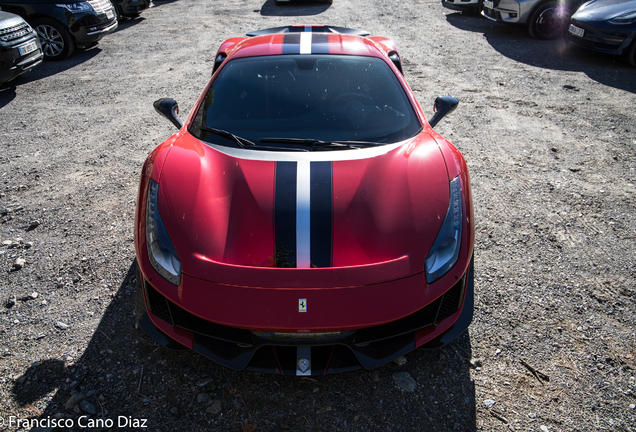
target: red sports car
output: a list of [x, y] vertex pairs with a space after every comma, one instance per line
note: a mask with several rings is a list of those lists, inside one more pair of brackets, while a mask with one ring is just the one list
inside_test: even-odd
[[468, 168], [460, 152], [431, 128], [457, 105], [457, 99], [447, 96], [435, 100], [435, 115], [428, 122], [403, 76], [399, 54], [392, 40], [352, 29], [312, 25], [267, 29], [225, 41], [218, 51], [212, 77], [184, 124], [179, 119], [175, 100], [159, 99], [154, 107], [180, 129], [152, 152], [143, 165], [135, 219], [135, 245], [138, 264], [137, 324], [150, 336], [168, 349], [190, 349], [231, 368], [301, 375], [323, 374], [379, 366], [418, 347], [440, 347], [466, 330], [473, 315], [473, 271], [474, 223]]

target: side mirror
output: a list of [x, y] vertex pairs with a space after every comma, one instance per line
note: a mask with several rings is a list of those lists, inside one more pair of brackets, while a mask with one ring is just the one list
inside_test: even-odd
[[152, 103], [156, 111], [165, 117], [179, 129], [184, 125], [177, 116], [179, 111], [177, 102], [171, 98], [162, 98]]
[[450, 96], [441, 96], [436, 98], [434, 105], [434, 114], [429, 121], [430, 127], [435, 127], [438, 122], [445, 116], [453, 111], [457, 106], [459, 102], [457, 98]]

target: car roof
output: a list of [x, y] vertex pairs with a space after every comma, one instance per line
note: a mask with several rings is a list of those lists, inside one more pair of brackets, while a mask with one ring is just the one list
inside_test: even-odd
[[228, 56], [233, 58], [288, 54], [329, 54], [352, 55], [379, 57], [385, 57], [386, 55], [375, 41], [367, 37], [369, 33], [358, 30], [320, 25], [298, 25], [262, 30], [248, 33], [248, 37], [230, 39], [223, 44], [222, 49]]

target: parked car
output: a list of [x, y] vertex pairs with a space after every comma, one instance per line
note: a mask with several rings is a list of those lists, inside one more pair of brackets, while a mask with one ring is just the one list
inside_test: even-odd
[[502, 23], [525, 24], [533, 37], [543, 40], [554, 39], [563, 36], [567, 31], [570, 17], [585, 0], [485, 0], [482, 15], [489, 19]]
[[481, 13], [483, 9], [483, 0], [441, 0], [443, 7], [453, 10], [475, 14]]
[[434, 115], [428, 122], [403, 76], [399, 53], [392, 40], [351, 29], [313, 25], [262, 30], [226, 40], [217, 51], [214, 74], [184, 124], [178, 117], [178, 104], [172, 99], [159, 99], [154, 106], [180, 130], [150, 153], [142, 168], [135, 220], [135, 248], [139, 271], [137, 275], [137, 323], [149, 336], [170, 349], [193, 350], [231, 368], [300, 375], [322, 374], [380, 366], [416, 348], [444, 346], [468, 328], [473, 312], [473, 278], [474, 218], [468, 169], [460, 151], [433, 130], [438, 121], [457, 106], [458, 100], [448, 96], [436, 98]]
[[57, 0], [0, 0], [0, 6], [5, 11], [11, 12], [21, 16], [35, 29], [39, 36], [43, 51], [45, 60], [63, 60], [72, 54], [76, 46], [83, 47], [92, 45], [117, 28], [116, 14], [109, 0], [63, 0], [63, 4]]
[[149, 0], [110, 0], [112, 4], [116, 11], [118, 20], [120, 20], [125, 17], [130, 18], [134, 18], [139, 16], [143, 10], [149, 7]]
[[40, 43], [36, 33], [23, 18], [17, 15], [0, 10], [0, 84], [10, 81], [22, 74], [30, 70], [42, 62], [43, 55]]
[[580, 7], [571, 20], [568, 37], [569, 41], [584, 48], [605, 53], [623, 56], [632, 66], [636, 66], [636, 0], [592, 0]]

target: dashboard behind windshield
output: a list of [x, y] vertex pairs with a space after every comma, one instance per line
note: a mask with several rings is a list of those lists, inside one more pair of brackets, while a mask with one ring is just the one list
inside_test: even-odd
[[264, 146], [275, 144], [259, 144], [262, 138], [296, 138], [329, 141], [370, 141], [382, 143], [392, 143], [413, 137], [422, 127], [400, 83], [389, 66], [382, 59], [371, 57], [332, 55], [281, 55], [233, 59], [220, 70], [196, 116], [190, 132], [201, 139], [231, 146], [236, 144], [201, 128], [221, 129]]

